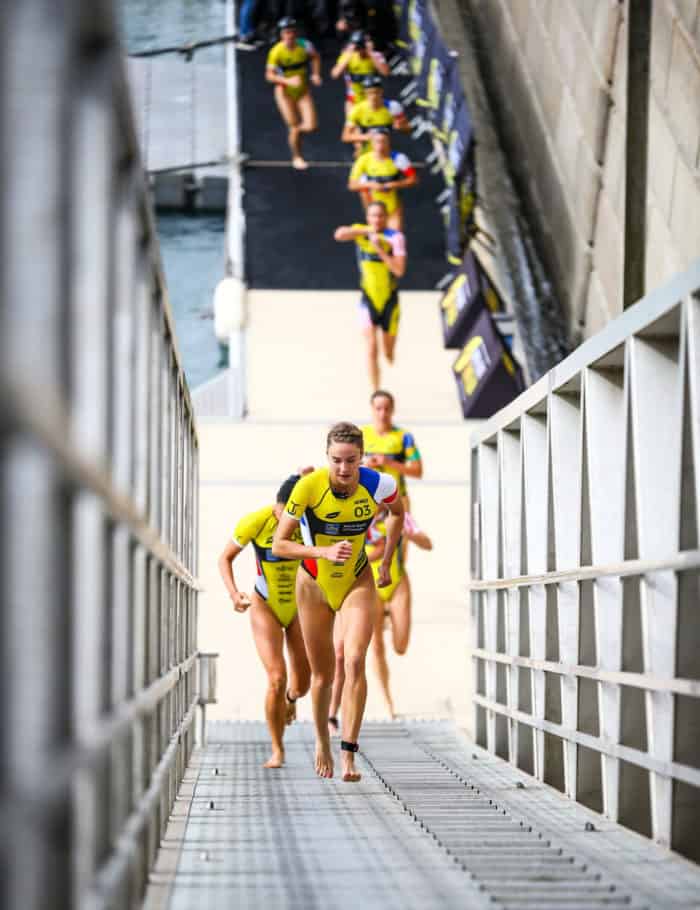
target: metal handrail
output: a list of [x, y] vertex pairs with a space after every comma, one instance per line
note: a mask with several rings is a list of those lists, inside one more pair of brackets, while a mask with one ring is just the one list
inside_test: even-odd
[[2, 34], [0, 232], [3, 307], [0, 311], [0, 518], [3, 652], [0, 670], [7, 709], [0, 767], [0, 822], [3, 850], [0, 905], [15, 910], [43, 910], [46, 906], [119, 910], [140, 906], [154, 858], [194, 743], [194, 716], [201, 701], [197, 683], [198, 442], [193, 409], [179, 355], [146, 182], [142, 169], [112, 2], [25, 0], [6, 9]]
[[476, 741], [573, 798], [693, 858], [700, 859], [696, 833], [700, 818], [700, 748], [693, 725], [700, 693], [700, 653], [696, 646], [700, 587], [700, 261], [625, 312], [478, 429], [472, 440], [472, 578], [469, 586], [476, 637], [473, 650]]

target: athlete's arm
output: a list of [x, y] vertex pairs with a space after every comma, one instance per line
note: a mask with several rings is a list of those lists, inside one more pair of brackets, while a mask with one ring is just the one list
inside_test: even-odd
[[346, 242], [355, 240], [358, 237], [367, 235], [369, 230], [368, 226], [361, 226], [357, 227], [351, 226], [339, 226], [334, 233], [334, 239], [339, 242]]
[[352, 173], [348, 182], [348, 190], [353, 191], [359, 192], [359, 191], [372, 189], [378, 187], [384, 188], [384, 186], [371, 179], [361, 179], [361, 177], [357, 177], [353, 178]]
[[350, 55], [344, 51], [339, 57], [335, 65], [331, 71], [331, 77], [334, 79], [339, 78], [345, 71], [350, 61]]
[[371, 51], [371, 57], [375, 67], [380, 75], [387, 77], [390, 73], [390, 68], [383, 54], [378, 51]]
[[272, 84], [286, 86], [296, 86], [298, 82], [298, 76], [287, 78], [282, 75], [278, 74], [274, 66], [268, 65], [266, 69], [266, 81]]
[[386, 189], [398, 190], [407, 188], [416, 185], [418, 181], [416, 170], [406, 155], [402, 153], [394, 153], [392, 157], [400, 175], [394, 180], [384, 185]]
[[370, 134], [363, 132], [361, 127], [349, 120], [345, 122], [341, 136], [341, 141], [346, 143], [363, 142], [369, 139]]
[[322, 84], [321, 71], [321, 59], [319, 53], [314, 48], [309, 50], [311, 62], [311, 80], [314, 85], [319, 86]]
[[222, 579], [237, 612], [244, 612], [250, 605], [250, 598], [248, 594], [239, 590], [236, 584], [232, 565], [233, 561], [243, 549], [233, 540], [229, 540], [218, 561], [218, 568]]
[[404, 529], [404, 534], [409, 541], [413, 543], [421, 549], [429, 551], [433, 549], [433, 544], [431, 538], [424, 532], [417, 528], [413, 531], [409, 532]]
[[374, 562], [381, 558], [383, 555], [385, 547], [385, 541], [383, 537], [375, 543], [369, 545], [366, 549], [367, 556], [370, 562]]
[[405, 251], [401, 254], [394, 251], [390, 254], [384, 250], [377, 235], [371, 233], [367, 236], [373, 244], [377, 253], [392, 274], [397, 278], [401, 278], [405, 274], [406, 266], [406, 258]]
[[422, 460], [420, 457], [416, 459], [404, 462], [401, 466], [401, 473], [405, 476], [421, 479], [423, 475], [423, 469]]
[[418, 179], [416, 171], [411, 167], [410, 171], [405, 172], [401, 178], [384, 184], [382, 189], [402, 190], [414, 186], [418, 183]]
[[397, 495], [392, 502], [385, 503], [389, 510], [385, 520], [386, 530], [386, 539], [384, 552], [378, 573], [377, 582], [377, 587], [387, 587], [391, 582], [390, 567], [392, 558], [402, 532], [404, 521], [404, 508], [401, 498]]
[[330, 546], [308, 546], [291, 540], [298, 527], [298, 521], [285, 512], [281, 517], [273, 539], [272, 550], [273, 555], [289, 559], [323, 559], [333, 562], [343, 563], [352, 556], [352, 544], [346, 539]]
[[398, 470], [402, 475], [418, 479], [422, 478], [423, 472], [422, 460], [419, 458], [414, 460], [392, 465], [393, 468]]
[[398, 131], [406, 133], [411, 131], [411, 127], [405, 112], [402, 110], [394, 115], [393, 124], [393, 128]]

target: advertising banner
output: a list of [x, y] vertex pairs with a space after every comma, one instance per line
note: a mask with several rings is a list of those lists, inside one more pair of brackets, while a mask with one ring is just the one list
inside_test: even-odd
[[475, 172], [470, 160], [470, 155], [465, 166], [465, 173], [451, 186], [449, 198], [444, 209], [446, 237], [446, 253], [448, 261], [454, 265], [461, 265], [463, 254], [473, 235], [474, 229], [474, 219], [476, 199]]
[[452, 367], [458, 390], [464, 418], [488, 418], [514, 399], [524, 388], [522, 372], [507, 349], [487, 310], [483, 309], [473, 326], [468, 338]]
[[443, 330], [444, 346], [449, 349], [458, 349], [463, 347], [474, 324], [484, 310], [494, 314], [503, 310], [502, 302], [491, 283], [478, 258], [472, 250], [468, 249], [465, 253], [460, 268], [440, 301], [440, 313]]
[[458, 56], [446, 45], [433, 20], [425, 0], [396, 0], [401, 45], [405, 49], [416, 86], [416, 105], [431, 128], [433, 143], [449, 194], [440, 194], [445, 227], [445, 248], [448, 261], [459, 269], [439, 304], [445, 347], [459, 351], [453, 370], [465, 418], [489, 417], [524, 389], [522, 369], [514, 359], [492, 316], [504, 312], [502, 302], [477, 257], [469, 246], [474, 233], [474, 214], [476, 199], [473, 123], [461, 83]]
[[419, 97], [416, 103], [423, 111], [424, 116], [428, 118], [432, 124], [434, 139], [446, 143], [449, 131], [443, 135], [442, 130], [445, 106], [448, 102], [451, 106], [455, 97], [453, 76], [456, 70], [456, 61], [454, 55], [445, 46], [436, 30], [433, 30], [433, 37], [426, 49], [426, 55], [418, 84]]

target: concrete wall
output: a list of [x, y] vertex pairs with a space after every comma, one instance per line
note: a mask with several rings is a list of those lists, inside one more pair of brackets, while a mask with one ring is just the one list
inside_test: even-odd
[[[487, 79], [499, 102], [499, 116], [515, 175], [524, 192], [552, 276], [569, 313], [572, 335], [590, 336], [621, 311], [624, 193], [626, 41], [625, 2], [618, 0], [466, 0], [473, 11], [487, 66]], [[700, 0], [653, 0], [648, 216], [647, 288], [653, 289], [700, 254]]]

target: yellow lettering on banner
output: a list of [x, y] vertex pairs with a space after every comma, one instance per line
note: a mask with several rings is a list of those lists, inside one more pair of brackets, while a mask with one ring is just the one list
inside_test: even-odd
[[502, 361], [506, 369], [511, 375], [515, 376], [515, 366], [510, 356], [504, 352], [502, 356]]
[[429, 106], [436, 110], [439, 105], [439, 98], [441, 86], [439, 76], [439, 61], [435, 58], [431, 58], [430, 69], [427, 85], [427, 99]]
[[470, 396], [478, 383], [478, 379], [472, 363], [472, 358], [474, 353], [483, 343], [483, 338], [480, 336], [474, 336], [465, 346], [454, 366], [454, 371], [461, 375], [463, 386], [466, 394]]
[[486, 303], [489, 309], [493, 312], [497, 312], [500, 307], [500, 303], [498, 297], [493, 289], [489, 285], [486, 289], [484, 293]]
[[445, 321], [450, 328], [455, 322], [459, 312], [456, 304], [457, 298], [457, 294], [462, 285], [467, 281], [466, 276], [462, 273], [455, 278], [447, 292], [442, 302], [441, 306], [445, 313]]

